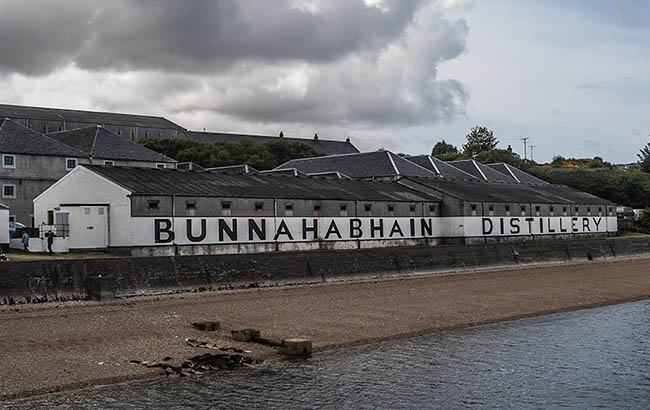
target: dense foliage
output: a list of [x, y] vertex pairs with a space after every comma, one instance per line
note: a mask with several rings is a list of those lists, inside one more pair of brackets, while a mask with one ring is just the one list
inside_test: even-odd
[[193, 162], [203, 167], [215, 167], [246, 164], [260, 170], [266, 170], [274, 168], [292, 159], [323, 156], [307, 144], [296, 142], [290, 142], [279, 138], [265, 143], [258, 143], [246, 138], [237, 143], [227, 142], [208, 143], [185, 139], [153, 138], [155, 139], [144, 139], [139, 142], [143, 146], [182, 162]]
[[476, 126], [471, 129], [469, 134], [466, 135], [467, 143], [463, 145], [463, 154], [472, 158], [484, 151], [488, 151], [496, 149], [498, 141], [494, 136], [492, 130], [488, 130], [486, 127], [480, 126]]
[[443, 140], [435, 144], [432, 150], [431, 155], [437, 157], [444, 154], [457, 154], [459, 153], [458, 149], [454, 145], [447, 143]]
[[639, 163], [642, 171], [649, 173], [650, 173], [650, 141], [646, 146], [641, 149], [639, 154], [637, 154], [637, 155], [639, 159]]

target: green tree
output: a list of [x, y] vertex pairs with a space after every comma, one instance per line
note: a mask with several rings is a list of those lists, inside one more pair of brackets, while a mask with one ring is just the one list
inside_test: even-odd
[[553, 168], [561, 168], [563, 167], [565, 162], [566, 162], [566, 158], [560, 155], [555, 155], [552, 160], [551, 165]]
[[435, 144], [432, 150], [431, 155], [437, 157], [444, 154], [457, 154], [459, 153], [458, 149], [454, 145], [447, 143], [443, 140]]
[[637, 155], [639, 159], [639, 163], [642, 171], [648, 173], [650, 173], [650, 142], [644, 147], [643, 147]]
[[467, 143], [463, 145], [463, 151], [464, 155], [474, 158], [478, 154], [484, 151], [488, 151], [496, 149], [498, 141], [493, 135], [493, 131], [481, 126], [475, 126], [470, 131], [470, 133], [466, 135]]
[[640, 218], [638, 222], [638, 226], [640, 231], [646, 233], [650, 233], [650, 208], [646, 208], [641, 211]]

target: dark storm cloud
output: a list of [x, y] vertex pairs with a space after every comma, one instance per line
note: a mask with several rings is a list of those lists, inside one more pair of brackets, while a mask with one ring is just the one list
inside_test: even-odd
[[83, 68], [95, 70], [116, 69], [153, 69], [165, 71], [203, 72], [229, 67], [235, 62], [246, 60], [266, 61], [295, 60], [314, 62], [332, 61], [353, 52], [376, 50], [395, 40], [410, 23], [420, 1], [416, 0], [391, 0], [386, 11], [367, 5], [361, 0], [329, 0], [323, 3], [316, 12], [311, 12], [289, 0], [220, 0], [137, 0], [87, 1], [27, 1], [13, 2], [0, 0], [0, 35], [2, 39], [0, 67], [5, 71], [33, 74], [46, 72], [71, 61]]

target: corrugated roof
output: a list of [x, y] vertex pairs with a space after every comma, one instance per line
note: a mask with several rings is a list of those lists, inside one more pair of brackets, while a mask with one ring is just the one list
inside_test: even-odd
[[417, 156], [407, 157], [408, 160], [429, 170], [436, 173], [438, 176], [450, 179], [462, 179], [477, 180], [478, 178], [437, 158], [430, 155]]
[[86, 123], [93, 125], [120, 125], [138, 127], [183, 130], [185, 129], [163, 117], [153, 116], [128, 114], [105, 112], [75, 110], [54, 108], [0, 104], [0, 118], [28, 119], [34, 119]]
[[176, 161], [150, 149], [146, 148], [103, 127], [97, 126], [91, 126], [89, 127], [76, 129], [52, 133], [47, 135], [55, 140], [84, 152], [89, 156], [95, 158], [121, 160], [141, 161], [148, 162], [176, 162]]
[[59, 142], [49, 137], [21, 125], [10, 119], [4, 119], [0, 125], [0, 152], [11, 154], [41, 155], [48, 156], [75, 157], [88, 157], [84, 152]]
[[407, 177], [401, 180], [411, 181], [465, 201], [476, 202], [513, 203], [590, 204], [614, 205], [612, 202], [578, 190], [562, 185], [531, 185], [516, 183], [469, 181]]
[[495, 182], [517, 182], [510, 174], [506, 175], [474, 160], [461, 160], [457, 161], [449, 161], [448, 164], [460, 169], [484, 181]]
[[[266, 142], [280, 140], [278, 136], [229, 133], [190, 131], [185, 131], [178, 138], [186, 138], [202, 142], [207, 142], [211, 143], [218, 142], [238, 142], [245, 138], [247, 138], [257, 143], [264, 143]], [[322, 139], [287, 137], [281, 139], [290, 142], [300, 142], [308, 145], [320, 153], [329, 154], [338, 154], [359, 153], [358, 149], [349, 141], [342, 141]]]
[[324, 172], [333, 172], [337, 171], [354, 178], [387, 177], [406, 175], [413, 176], [436, 177], [436, 174], [389, 151], [378, 151], [372, 152], [321, 157], [299, 159], [291, 160], [275, 169], [295, 168], [308, 174]]
[[207, 168], [206, 167], [205, 171], [209, 172], [225, 174], [256, 174], [260, 172], [256, 169], [248, 165], [234, 165], [232, 166], [227, 166]]
[[133, 194], [231, 197], [336, 200], [401, 201], [437, 201], [435, 197], [417, 191], [394, 182], [388, 182], [300, 177], [265, 175], [230, 175], [207, 172], [194, 172], [166, 169], [119, 167], [107, 167], [92, 165], [81, 165], [110, 180], [132, 192]]
[[548, 185], [549, 183], [536, 177], [506, 163], [497, 163], [493, 164], [486, 164], [491, 168], [499, 172], [513, 176], [518, 182], [530, 184], [541, 184]]

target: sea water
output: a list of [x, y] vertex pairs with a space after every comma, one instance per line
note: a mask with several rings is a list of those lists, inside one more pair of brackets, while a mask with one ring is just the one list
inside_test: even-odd
[[524, 409], [589, 409], [600, 408], [623, 409], [650, 409], [650, 300], [439, 333], [420, 337], [320, 353], [307, 360], [295, 361], [269, 361], [254, 369], [243, 369], [181, 378], [173, 377], [103, 386], [1, 403], [0, 407], [15, 409], [47, 408], [52, 409], [342, 409], [486, 409], [501, 408]]

